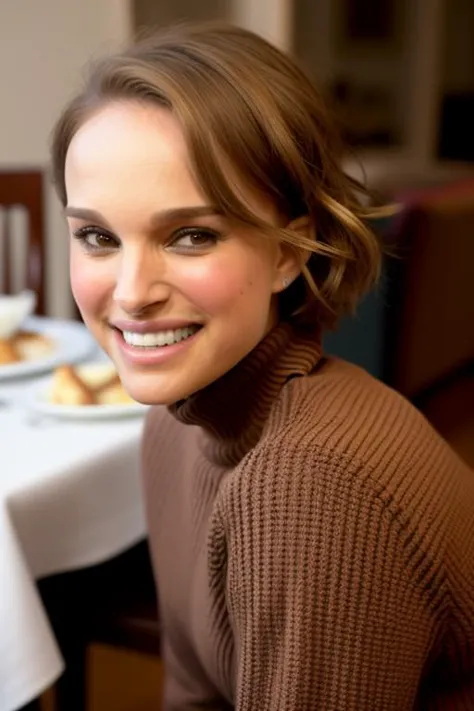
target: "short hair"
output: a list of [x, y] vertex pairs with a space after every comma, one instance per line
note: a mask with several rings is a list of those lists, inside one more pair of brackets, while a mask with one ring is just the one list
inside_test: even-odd
[[[344, 148], [333, 118], [316, 88], [297, 62], [256, 34], [241, 28], [215, 23], [184, 23], [163, 29], [133, 44], [127, 49], [101, 60], [92, 67], [82, 91], [65, 108], [53, 132], [52, 145], [53, 176], [61, 202], [66, 205], [65, 164], [69, 144], [79, 128], [106, 103], [115, 100], [134, 100], [152, 102], [173, 112], [181, 127], [188, 147], [192, 170], [201, 188], [214, 205], [230, 218], [255, 227], [270, 238], [278, 238], [292, 246], [301, 258], [301, 274], [280, 296], [281, 315], [324, 328], [334, 328], [341, 316], [353, 310], [362, 296], [377, 280], [381, 261], [381, 247], [369, 221], [376, 211], [367, 207], [367, 190], [342, 170]], [[252, 213], [239, 197], [229, 177], [229, 164], [237, 176], [270, 199], [287, 220], [287, 226], [282, 228], [267, 224]], [[308, 217], [313, 228], [309, 236], [288, 227], [298, 217]]]

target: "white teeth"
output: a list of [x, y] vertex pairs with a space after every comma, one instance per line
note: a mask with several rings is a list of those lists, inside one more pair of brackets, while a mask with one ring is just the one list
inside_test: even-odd
[[198, 331], [199, 326], [190, 326], [184, 328], [162, 331], [155, 333], [140, 333], [123, 331], [123, 338], [127, 344], [138, 347], [160, 347], [172, 345], [188, 338]]

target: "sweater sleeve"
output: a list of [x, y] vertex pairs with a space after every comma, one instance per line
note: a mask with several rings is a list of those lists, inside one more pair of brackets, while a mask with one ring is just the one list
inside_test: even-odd
[[412, 709], [436, 624], [434, 609], [425, 599], [426, 591], [437, 585], [436, 574], [406, 521], [401, 521], [390, 500], [385, 500], [363, 468], [329, 454], [301, 452], [277, 454], [274, 449], [263, 448], [221, 494], [219, 517], [227, 551], [226, 596], [236, 643], [236, 711], [301, 711], [319, 709], [327, 711], [367, 711], [377, 709], [400, 711]]

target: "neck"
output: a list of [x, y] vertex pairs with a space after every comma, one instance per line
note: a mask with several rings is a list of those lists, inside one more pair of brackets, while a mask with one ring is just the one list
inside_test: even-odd
[[215, 462], [228, 467], [235, 466], [257, 443], [261, 436], [271, 410], [282, 388], [291, 378], [304, 376], [313, 370], [320, 357], [320, 340], [316, 331], [312, 332], [297, 330], [289, 323], [281, 323], [266, 336], [256, 348], [231, 370], [202, 390], [169, 408], [172, 414], [183, 423], [201, 426], [209, 436], [208, 454]]

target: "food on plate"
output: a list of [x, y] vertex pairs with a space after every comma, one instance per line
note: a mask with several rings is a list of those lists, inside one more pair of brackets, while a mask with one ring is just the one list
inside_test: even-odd
[[9, 339], [0, 339], [0, 365], [9, 364], [20, 361], [20, 357], [17, 351]]
[[4, 365], [24, 361], [32, 361], [40, 359], [50, 354], [54, 347], [53, 341], [48, 337], [42, 334], [30, 331], [20, 330], [8, 338], [0, 338], [0, 364]]
[[131, 399], [124, 389], [117, 375], [116, 378], [97, 392], [97, 400], [99, 404], [109, 405], [128, 404], [135, 402], [135, 401]]
[[52, 403], [62, 405], [90, 405], [94, 404], [94, 396], [92, 392], [78, 375], [73, 367], [68, 365], [64, 365], [57, 368], [54, 373], [52, 386], [50, 394], [50, 399]]
[[108, 363], [98, 363], [80, 366], [63, 365], [57, 368], [53, 374], [52, 386], [49, 395], [49, 401], [54, 404], [63, 405], [125, 405], [136, 403], [124, 390], [114, 366]]
[[24, 330], [19, 330], [12, 338], [13, 344], [20, 356], [20, 360], [31, 361], [39, 359], [48, 356], [54, 348], [54, 344], [52, 339], [43, 334]]

